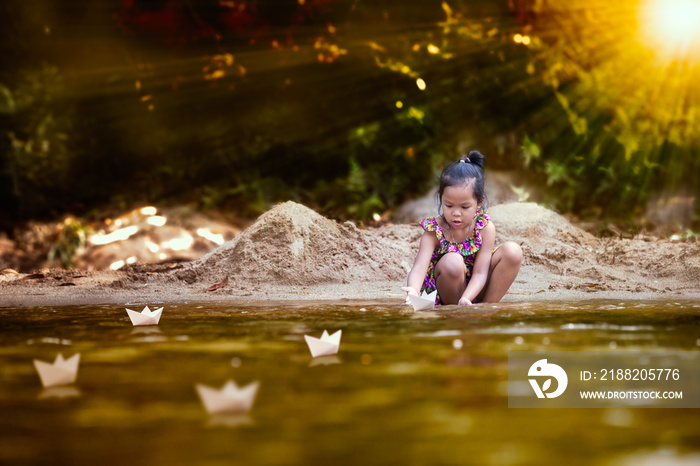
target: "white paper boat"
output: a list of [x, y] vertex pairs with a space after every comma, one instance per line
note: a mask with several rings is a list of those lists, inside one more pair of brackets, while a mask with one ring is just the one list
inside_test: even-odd
[[161, 314], [164, 307], [151, 311], [147, 305], [142, 312], [138, 312], [134, 311], [127, 308], [126, 310], [134, 326], [158, 325]]
[[238, 388], [234, 381], [230, 380], [219, 390], [198, 383], [195, 387], [206, 410], [210, 413], [237, 412], [246, 412], [251, 409], [259, 387], [259, 381], [253, 382], [242, 388]]
[[81, 353], [77, 353], [65, 361], [62, 354], [58, 354], [53, 364], [34, 359], [34, 364], [42, 383], [45, 388], [50, 387], [74, 383], [77, 377], [77, 372]]
[[437, 290], [436, 290], [429, 294], [424, 291], [420, 297], [413, 295], [407, 295], [415, 311], [417, 311], [433, 309], [435, 305], [435, 301], [437, 294]]
[[332, 355], [338, 353], [342, 330], [339, 330], [330, 336], [325, 329], [320, 339], [306, 335], [304, 337], [313, 357]]

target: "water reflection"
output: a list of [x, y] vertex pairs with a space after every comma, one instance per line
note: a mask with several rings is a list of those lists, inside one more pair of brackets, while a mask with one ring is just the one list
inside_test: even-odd
[[247, 413], [222, 413], [218, 414], [210, 415], [205, 427], [227, 427], [232, 428], [242, 426], [249, 426], [253, 425], [253, 418]]
[[604, 410], [603, 417], [603, 421], [605, 424], [613, 426], [626, 427], [632, 426], [634, 422], [634, 410], [627, 408], [609, 408]]
[[130, 333], [132, 335], [145, 335], [162, 334], [162, 331], [156, 326], [137, 326], [139, 327], [134, 327]]
[[39, 395], [37, 399], [58, 398], [60, 399], [65, 398], [79, 397], [83, 394], [81, 392], [78, 388], [71, 386], [58, 386], [44, 389]]
[[694, 452], [681, 451], [676, 447], [663, 447], [658, 449], [650, 448], [642, 448], [634, 452], [621, 454], [611, 459], [607, 464], [610, 466], [644, 466], [648, 465], [681, 466], [687, 466], [700, 464], [700, 453]]
[[329, 356], [323, 356], [317, 357], [312, 359], [308, 366], [308, 367], [312, 367], [321, 365], [325, 366], [335, 364], [339, 364], [343, 361], [336, 355], [331, 355]]
[[[53, 452], [56, 464], [94, 463], [123, 464], [137, 458], [154, 465], [311, 463], [362, 464], [370, 458], [377, 463], [433, 464], [438, 463], [525, 464], [545, 459], [576, 464], [628, 464], [662, 460], [672, 464], [700, 456], [700, 409], [595, 409], [529, 410], [507, 409], [509, 350], [551, 351], [608, 350], [613, 342], [618, 350], [671, 350], [700, 351], [700, 306], [694, 302], [589, 302], [480, 305], [466, 310], [451, 306], [417, 314], [401, 305], [251, 303], [245, 306], [168, 304], [158, 327], [132, 327], [121, 306], [79, 306], [0, 310], [0, 463], [37, 463]], [[200, 381], [217, 383], [228, 380], [259, 380], [264, 387], [249, 414], [208, 416], [192, 387]], [[40, 385], [31, 360], [46, 358], [66, 343], [84, 356], [79, 385], [39, 393], [39, 398], [77, 399], [76, 403], [40, 403], [36, 396]], [[338, 355], [311, 359], [303, 335], [320, 333], [323, 328], [342, 329], [343, 337]]]
[[167, 336], [165, 335], [159, 327], [155, 326], [138, 326], [131, 329], [130, 336], [136, 337], [132, 340], [136, 342], [147, 343], [164, 342], [168, 340]]

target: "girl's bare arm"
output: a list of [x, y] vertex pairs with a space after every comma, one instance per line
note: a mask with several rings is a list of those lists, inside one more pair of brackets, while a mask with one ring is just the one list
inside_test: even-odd
[[438, 241], [434, 232], [429, 232], [425, 231], [422, 236], [420, 242], [419, 250], [414, 262], [413, 266], [408, 276], [407, 287], [401, 288], [405, 291], [412, 294], [409, 290], [415, 291], [415, 294], [418, 294], [425, 278], [433, 252], [438, 245]]

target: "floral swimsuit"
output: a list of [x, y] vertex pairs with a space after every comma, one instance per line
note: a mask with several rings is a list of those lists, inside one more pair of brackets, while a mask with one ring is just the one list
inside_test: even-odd
[[[434, 232], [439, 242], [439, 244], [433, 252], [426, 276], [422, 285], [421, 292], [431, 293], [436, 290], [436, 283], [434, 273], [436, 265], [443, 255], [449, 252], [457, 252], [463, 256], [466, 267], [467, 284], [472, 274], [476, 254], [482, 246], [481, 230], [489, 223], [490, 219], [488, 213], [478, 209], [475, 221], [474, 231], [469, 239], [461, 242], [451, 242], [447, 240], [435, 217], [427, 217], [420, 223], [424, 230], [428, 232]], [[436, 299], [436, 304], [441, 304], [438, 292]]]

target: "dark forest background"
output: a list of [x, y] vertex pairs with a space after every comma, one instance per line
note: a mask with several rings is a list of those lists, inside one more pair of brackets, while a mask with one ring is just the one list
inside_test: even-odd
[[27, 219], [52, 219], [67, 213], [94, 217], [109, 206], [127, 207], [142, 203], [196, 203], [201, 210], [220, 209], [253, 217], [275, 202], [292, 198], [336, 218], [366, 219], [428, 192], [442, 166], [467, 150], [480, 149], [487, 157], [488, 169], [513, 171], [522, 183], [539, 187], [537, 200], [554, 209], [587, 218], [607, 218], [642, 223], [651, 209], [685, 209], [675, 221], [679, 229], [699, 227], [700, 159], [698, 155], [698, 68], [689, 56], [659, 62], [659, 52], [638, 43], [639, 16], [629, 12], [633, 2], [526, 0], [479, 1], [383, 0], [96, 0], [5, 0], [0, 7], [0, 226], [5, 231]]

